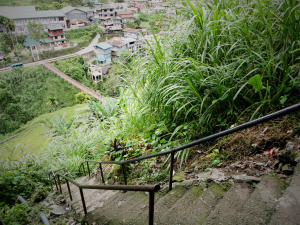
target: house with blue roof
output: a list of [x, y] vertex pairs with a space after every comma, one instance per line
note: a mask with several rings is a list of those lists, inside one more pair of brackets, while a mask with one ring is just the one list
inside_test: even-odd
[[111, 49], [113, 46], [105, 42], [100, 42], [102, 43], [99, 43], [94, 46], [94, 50], [95, 52], [97, 57], [96, 60], [99, 66], [100, 65], [106, 65], [111, 63]]

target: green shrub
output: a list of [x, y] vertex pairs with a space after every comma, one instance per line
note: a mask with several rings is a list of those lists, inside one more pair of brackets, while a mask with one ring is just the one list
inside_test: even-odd
[[[37, 116], [60, 108], [66, 106], [71, 106], [75, 104], [74, 94], [78, 93], [78, 89], [67, 83], [47, 69], [41, 66], [25, 68], [0, 73], [0, 80], [3, 84], [0, 89], [0, 133], [5, 133], [10, 132], [18, 128], [22, 124], [32, 119]], [[54, 99], [58, 104], [49, 104], [49, 99]]]
[[7, 63], [11, 63], [12, 61], [12, 60], [10, 56], [7, 56], [6, 59]]
[[17, 224], [26, 225], [28, 224], [32, 221], [29, 220], [28, 214], [28, 210], [30, 210], [23, 204], [17, 204], [12, 207], [6, 206], [0, 211], [0, 216], [5, 224], [10, 225], [19, 225]]
[[17, 196], [21, 195], [28, 200], [35, 190], [35, 189], [43, 187], [43, 182], [46, 182], [46, 178], [45, 174], [42, 174], [36, 170], [33, 166], [32, 168], [28, 167], [29, 168], [22, 168], [5, 172], [0, 175], [0, 192], [1, 200], [7, 204], [12, 204], [16, 202]]

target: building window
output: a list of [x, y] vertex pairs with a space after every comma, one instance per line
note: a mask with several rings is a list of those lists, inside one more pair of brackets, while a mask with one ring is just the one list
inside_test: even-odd
[[32, 20], [30, 19], [24, 19], [25, 23], [29, 23], [27, 22]]
[[42, 22], [44, 23], [48, 23], [49, 22], [49, 18], [48, 17], [44, 17], [43, 19], [42, 17]]
[[58, 39], [57, 35], [56, 37], [55, 35], [55, 39]]
[[109, 15], [112, 17], [113, 15], [114, 14]]
[[61, 38], [63, 38], [63, 35], [61, 35]]
[[21, 19], [15, 19], [15, 23], [18, 24], [22, 24], [23, 20]]
[[59, 21], [64, 21], [64, 17], [59, 17]]
[[35, 18], [32, 20], [36, 23], [39, 23], [40, 21], [40, 19], [39, 18]]
[[111, 13], [113, 10], [114, 9], [110, 9]]
[[56, 17], [51, 17], [50, 20], [52, 22], [56, 22]]

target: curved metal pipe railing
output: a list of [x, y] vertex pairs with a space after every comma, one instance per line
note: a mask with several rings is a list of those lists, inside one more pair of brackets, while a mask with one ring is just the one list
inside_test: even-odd
[[90, 177], [90, 172], [89, 163], [99, 163], [102, 181], [104, 184], [104, 178], [101, 164], [117, 164], [122, 166], [123, 174], [125, 185], [127, 184], [125, 168], [124, 165], [151, 158], [171, 154], [170, 167], [169, 190], [173, 189], [172, 188], [173, 169], [174, 159], [174, 155], [175, 153], [200, 144], [204, 142], [209, 141], [231, 134], [262, 123], [271, 120], [300, 110], [300, 104], [294, 105], [281, 110], [259, 118], [246, 123], [240, 125], [226, 130], [197, 140], [181, 146], [168, 150], [156, 153], [135, 158], [124, 161], [98, 161], [88, 160], [81, 163], [79, 167], [79, 173], [82, 166], [85, 174], [84, 164], [87, 164], [88, 171]]

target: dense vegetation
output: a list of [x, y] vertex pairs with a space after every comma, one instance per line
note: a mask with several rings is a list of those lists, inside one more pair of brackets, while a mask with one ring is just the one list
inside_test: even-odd
[[51, 72], [41, 66], [33, 67], [21, 69], [17, 69], [10, 71], [0, 73], [0, 133], [5, 133], [13, 131], [18, 128], [22, 124], [32, 119], [37, 116], [59, 108], [73, 105], [75, 101], [74, 95], [79, 92], [76, 88], [63, 81]]
[[83, 57], [80, 56], [72, 58], [58, 61], [56, 61], [53, 63], [55, 67], [56, 67], [61, 71], [72, 78], [78, 81], [82, 84], [88, 87], [92, 88], [94, 87], [93, 83], [88, 80], [88, 75], [87, 71], [88, 69], [88, 65], [83, 61]]
[[66, 31], [65, 31], [67, 39], [68, 39], [70, 43], [76, 43], [80, 46], [82, 47], [88, 45], [98, 33], [101, 34], [103, 34], [103, 32], [97, 25], [93, 25], [88, 27], [78, 29], [74, 29]]
[[[82, 115], [66, 120], [60, 117], [52, 121], [55, 136], [45, 150], [39, 154], [28, 156], [18, 162], [11, 163], [7, 160], [2, 160], [0, 172], [15, 169], [19, 171], [27, 164], [45, 174], [51, 170], [63, 167], [77, 175], [79, 163], [87, 159], [122, 160], [160, 151], [185, 143], [200, 137], [229, 127], [233, 124], [248, 120], [298, 102], [299, 90], [299, 33], [299, 8], [295, 0], [285, 1], [279, 4], [274, 1], [261, 0], [243, 1], [230, 0], [226, 1], [199, 2], [194, 6], [187, 0], [170, 26], [170, 30], [163, 36], [153, 36], [153, 40], [148, 45], [145, 54], [131, 58], [123, 68], [123, 74], [117, 67], [115, 72], [120, 79], [114, 82], [124, 87], [115, 89], [120, 91], [118, 99], [108, 98], [103, 102], [89, 102], [91, 113]], [[65, 62], [66, 72], [74, 66], [74, 71], [70, 75], [82, 74], [82, 67]], [[177, 158], [186, 159], [190, 150], [176, 154]], [[0, 190], [8, 190], [2, 177]], [[122, 150], [113, 144], [115, 139]], [[142, 165], [147, 167], [149, 162], [145, 161]], [[114, 77], [109, 78], [112, 85]]]

